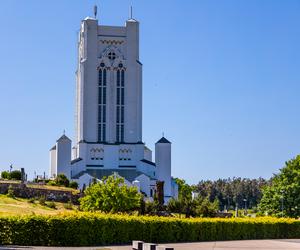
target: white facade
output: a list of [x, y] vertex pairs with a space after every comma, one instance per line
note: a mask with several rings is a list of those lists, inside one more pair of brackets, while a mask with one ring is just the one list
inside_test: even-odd
[[76, 72], [76, 132], [75, 141], [72, 149], [71, 141], [64, 135], [57, 141], [56, 146], [50, 150], [50, 175], [54, 176], [62, 171], [70, 178], [79, 182], [81, 186], [90, 184], [91, 176], [98, 179], [116, 172], [125, 178], [126, 182], [133, 183], [148, 197], [153, 197], [155, 190], [155, 184], [157, 180], [164, 181], [164, 194], [166, 200], [177, 195], [173, 187], [171, 175], [171, 143], [164, 138], [160, 139], [156, 145], [156, 165], [152, 160], [152, 152], [142, 141], [142, 65], [139, 59], [139, 22], [133, 19], [127, 20], [124, 27], [98, 25], [98, 20], [88, 17], [82, 21], [78, 40], [78, 68]]

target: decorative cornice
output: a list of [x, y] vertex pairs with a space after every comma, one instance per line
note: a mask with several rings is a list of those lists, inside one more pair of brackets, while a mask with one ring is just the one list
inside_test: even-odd
[[101, 40], [99, 41], [103, 44], [115, 45], [119, 45], [125, 42], [122, 40]]

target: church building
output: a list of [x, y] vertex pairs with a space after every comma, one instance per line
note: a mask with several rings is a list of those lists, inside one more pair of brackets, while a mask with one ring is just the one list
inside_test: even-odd
[[147, 198], [153, 197], [156, 191], [158, 181], [163, 182], [164, 198], [166, 203], [171, 196], [177, 198], [178, 192], [178, 187], [171, 175], [171, 142], [164, 137], [160, 138], [155, 145], [155, 160], [152, 159], [152, 152], [145, 144], [142, 139], [142, 64], [139, 59], [139, 22], [132, 18], [126, 21], [125, 26], [109, 26], [99, 25], [96, 18], [87, 17], [81, 23], [78, 41], [78, 67], [76, 73], [76, 110], [75, 117], [76, 121], [75, 140], [72, 146], [72, 142], [65, 134], [60, 137], [50, 151], [50, 176], [53, 177], [62, 172], [70, 179], [79, 182], [79, 187], [88, 186], [95, 179], [100, 180], [105, 176], [115, 174], [124, 177], [126, 185], [135, 185]]

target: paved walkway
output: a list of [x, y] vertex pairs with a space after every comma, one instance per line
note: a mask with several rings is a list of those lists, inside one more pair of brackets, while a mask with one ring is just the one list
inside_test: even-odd
[[[175, 250], [237, 250], [251, 250], [255, 249], [264, 250], [279, 250], [300, 249], [300, 239], [296, 239], [292, 240], [256, 240], [234, 241], [225, 241], [209, 242], [191, 243], [169, 244], [163, 244], [166, 246], [174, 247]], [[0, 245], [0, 250], [55, 250], [59, 249], [68, 250], [126, 250], [132, 250], [131, 246], [99, 247], [37, 247], [25, 247], [13, 246], [1, 247]]]

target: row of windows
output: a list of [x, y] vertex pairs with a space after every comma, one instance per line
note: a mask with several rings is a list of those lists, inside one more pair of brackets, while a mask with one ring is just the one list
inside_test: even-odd
[[119, 158], [120, 161], [130, 161], [132, 159], [130, 158]]
[[91, 157], [91, 160], [103, 160], [103, 158], [101, 157]]
[[[101, 157], [91, 157], [91, 160], [102, 160], [105, 158]], [[129, 161], [132, 159], [130, 158], [119, 158], [119, 161]]]

